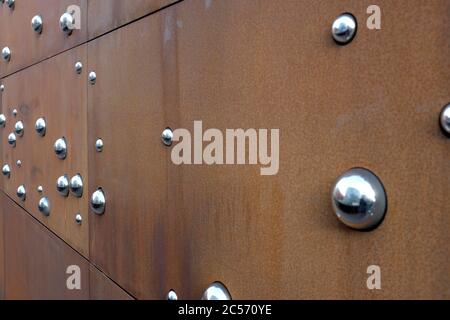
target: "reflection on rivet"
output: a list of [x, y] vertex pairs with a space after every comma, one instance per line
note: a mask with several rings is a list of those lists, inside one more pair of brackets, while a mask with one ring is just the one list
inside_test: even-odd
[[102, 189], [100, 188], [94, 192], [91, 197], [91, 207], [94, 212], [99, 215], [101, 215], [104, 213], [106, 204], [106, 200], [105, 195]]
[[36, 15], [32, 18], [31, 23], [32, 28], [36, 33], [40, 34], [42, 31], [43, 25], [43, 21], [41, 16], [40, 15]]
[[66, 141], [64, 137], [57, 139], [54, 144], [54, 151], [58, 158], [61, 159], [65, 159], [67, 155], [67, 146]]
[[59, 23], [60, 23], [60, 27], [62, 31], [68, 35], [70, 35], [75, 27], [75, 16], [68, 12], [65, 12], [65, 13], [61, 15]]
[[173, 132], [171, 128], [167, 128], [163, 130], [161, 137], [161, 139], [164, 145], [169, 146], [173, 145], [172, 144], [173, 136]]
[[46, 122], [44, 118], [38, 118], [36, 121], [35, 125], [35, 129], [37, 133], [41, 136], [45, 136], [46, 130]]
[[75, 70], [77, 74], [81, 74], [83, 65], [81, 65], [83, 64], [79, 61], [75, 63]]
[[332, 37], [338, 44], [343, 45], [350, 43], [353, 39], [356, 33], [357, 29], [357, 23], [355, 17], [349, 13], [345, 13], [336, 18], [336, 19], [332, 25]]
[[48, 198], [49, 197], [42, 197], [39, 201], [38, 205], [38, 209], [43, 215], [48, 216], [50, 215], [50, 202]]
[[9, 47], [4, 47], [2, 50], [2, 57], [4, 61], [9, 62], [11, 58], [11, 49], [10, 51]]
[[172, 288], [168, 293], [166, 297], [167, 300], [172, 301], [178, 300], [178, 297], [176, 293]]
[[91, 71], [88, 76], [88, 79], [89, 81], [92, 85], [96, 83], [96, 73], [93, 71]]
[[82, 178], [80, 174], [77, 174], [71, 178], [70, 183], [70, 190], [73, 195], [77, 197], [82, 197], [83, 191], [83, 183]]
[[103, 141], [102, 139], [97, 139], [95, 143], [95, 148], [97, 152], [102, 152], [104, 146]]
[[69, 180], [67, 175], [63, 175], [58, 178], [56, 184], [56, 188], [58, 192], [61, 196], [67, 197], [69, 193]]
[[231, 300], [231, 296], [229, 292], [225, 286], [222, 283], [218, 282], [214, 282], [206, 289], [202, 297], [202, 300]]
[[15, 133], [19, 136], [23, 136], [24, 130], [24, 126], [22, 121], [17, 121], [15, 124], [14, 129]]
[[0, 127], [5, 127], [6, 123], [6, 116], [4, 114], [0, 114]]
[[9, 145], [11, 145], [13, 147], [17, 146], [16, 145], [16, 135], [14, 133], [10, 133], [8, 137], [8, 141]]
[[11, 170], [9, 165], [7, 164], [5, 164], [2, 168], [2, 173], [5, 177], [10, 178], [10, 176]]
[[20, 200], [25, 201], [26, 197], [26, 190], [24, 185], [20, 185], [17, 190], [17, 193], [16, 193], [19, 199], [22, 199]]

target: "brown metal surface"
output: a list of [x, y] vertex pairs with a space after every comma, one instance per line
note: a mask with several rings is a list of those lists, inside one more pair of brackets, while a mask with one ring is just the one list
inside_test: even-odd
[[[89, 256], [88, 244], [89, 240], [88, 198], [87, 189], [88, 180], [87, 167], [87, 118], [86, 101], [87, 73], [84, 69], [80, 76], [74, 70], [74, 64], [78, 61], [86, 63], [86, 45], [78, 47], [7, 77], [2, 80], [6, 88], [2, 95], [3, 112], [7, 118], [6, 128], [0, 128], [0, 135], [3, 147], [2, 163], [8, 163], [12, 170], [10, 179], [2, 177], [5, 192], [44, 224], [85, 256]], [[71, 195], [66, 199], [56, 192], [56, 179], [65, 173], [71, 177], [78, 173], [81, 174], [86, 187], [82, 198], [76, 198]], [[8, 134], [13, 131], [14, 125], [17, 120], [23, 121], [25, 129], [23, 137], [18, 137], [15, 149], [10, 147], [7, 143]], [[65, 137], [68, 145], [68, 154], [65, 160], [58, 159], [53, 150], [53, 144], [59, 137]], [[52, 204], [50, 216], [46, 217], [38, 211], [38, 201], [43, 196], [47, 196]], [[35, 132], [35, 121], [40, 117], [44, 117], [47, 124], [46, 136], [41, 137]], [[19, 201], [16, 195], [17, 186], [24, 184], [28, 192], [26, 201]], [[75, 217], [78, 212], [83, 216], [82, 226], [75, 224]], [[37, 192], [38, 185], [43, 186], [45, 192], [41, 195]], [[22, 165], [19, 169], [16, 165], [16, 160], [22, 160]], [[18, 109], [18, 114], [15, 118], [12, 114], [13, 109]]]
[[[185, 1], [98, 39], [88, 44], [89, 65], [98, 75], [97, 85], [89, 88], [89, 146], [100, 136], [105, 140], [105, 152], [89, 155], [90, 191], [101, 185], [107, 194], [107, 210], [103, 216], [90, 215], [91, 259], [116, 281], [139, 298], [163, 298], [168, 289], [174, 288], [182, 299], [199, 298], [209, 283], [219, 280], [228, 287], [233, 298], [449, 298], [448, 266], [450, 262], [448, 200], [449, 143], [439, 130], [437, 119], [441, 107], [449, 101], [448, 48], [449, 2], [381, 1], [383, 25], [379, 32], [365, 28], [367, 1], [314, 1], [255, 2], [229, 1]], [[204, 128], [280, 128], [280, 170], [277, 176], [260, 176], [259, 166], [176, 166], [171, 164], [170, 151], [158, 140], [165, 126], [192, 129], [194, 120], [202, 120]], [[330, 189], [334, 179], [344, 171], [355, 166], [367, 167], [380, 177], [387, 191], [389, 204], [386, 219], [376, 231], [362, 233], [345, 228], [335, 219], [330, 202]], [[330, 26], [335, 17], [345, 11], [352, 12], [361, 24], [356, 38], [349, 46], [339, 47], [330, 38]], [[382, 290], [368, 291], [366, 268], [374, 263], [382, 269]], [[421, 28], [411, 27], [412, 19]]]
[[128, 0], [124, 1], [110, 0], [88, 0], [88, 24], [89, 28], [88, 35], [89, 39], [92, 39], [107, 32], [132, 21], [162, 8], [179, 0]]
[[[7, 45], [11, 50], [12, 54], [10, 62], [0, 61], [0, 78], [20, 69], [27, 67], [32, 64], [71, 48], [87, 40], [87, 0], [22, 0], [15, 2], [14, 10], [11, 10], [4, 4], [0, 6], [0, 30], [2, 30], [0, 37], [0, 50]], [[59, 25], [60, 16], [66, 11], [69, 5], [76, 5], [80, 7], [81, 11], [81, 29], [77, 30], [73, 30], [72, 34], [69, 36], [62, 32]], [[43, 22], [43, 29], [42, 34], [38, 34], [31, 28], [31, 21], [32, 17], [38, 14], [42, 16]]]
[[101, 272], [98, 269], [91, 265], [90, 268], [90, 299], [95, 300], [132, 300], [133, 298], [124, 291], [117, 285], [109, 279]]

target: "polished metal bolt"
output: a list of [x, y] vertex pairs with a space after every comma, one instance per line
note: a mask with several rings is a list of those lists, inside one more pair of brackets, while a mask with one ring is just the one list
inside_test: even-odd
[[169, 146], [173, 145], [172, 144], [173, 138], [173, 133], [172, 129], [168, 128], [164, 129], [161, 135], [161, 139], [164, 145]]
[[36, 15], [32, 18], [31, 23], [32, 28], [36, 33], [40, 34], [42, 32], [43, 26], [43, 21], [41, 16], [40, 15]]
[[101, 152], [103, 151], [104, 143], [103, 145], [103, 140], [101, 139], [97, 139], [95, 143], [95, 148], [97, 152]]
[[75, 63], [75, 71], [77, 74], [81, 74], [83, 66], [81, 62], [79, 61]]
[[356, 35], [357, 27], [357, 23], [355, 17], [349, 13], [345, 13], [336, 18], [332, 25], [332, 31], [331, 29], [333, 39], [340, 45], [344, 45], [350, 43]]
[[94, 85], [96, 83], [96, 79], [97, 77], [95, 72], [93, 71], [91, 71], [88, 76], [88, 79], [91, 85]]

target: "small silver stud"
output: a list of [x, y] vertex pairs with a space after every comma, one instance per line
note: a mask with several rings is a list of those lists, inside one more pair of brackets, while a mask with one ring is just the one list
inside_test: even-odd
[[4, 92], [5, 88], [5, 87], [2, 83], [0, 86], [0, 92]]
[[16, 193], [19, 199], [22, 199], [20, 200], [25, 201], [26, 197], [26, 190], [24, 185], [20, 185], [18, 188]]
[[57, 139], [54, 144], [54, 149], [55, 153], [59, 159], [65, 159], [67, 155], [67, 146], [66, 141], [64, 137]]
[[68, 12], [65, 12], [65, 13], [61, 15], [59, 23], [60, 23], [60, 27], [63, 32], [68, 35], [70, 35], [75, 27], [75, 19], [74, 15]]
[[439, 120], [441, 129], [444, 134], [449, 138], [450, 138], [450, 103], [443, 107], [443, 108], [440, 114]]
[[17, 160], [16, 163], [17, 167], [19, 167], [19, 169], [22, 165], [22, 161], [21, 160]]
[[0, 127], [5, 127], [6, 123], [6, 116], [4, 114], [0, 114]]
[[80, 174], [77, 174], [71, 178], [70, 183], [70, 190], [73, 195], [79, 198], [82, 197], [83, 191], [83, 183], [82, 178]]
[[202, 297], [202, 300], [231, 300], [231, 296], [229, 292], [225, 286], [222, 283], [218, 282], [214, 282], [206, 289]]
[[43, 215], [48, 216], [50, 215], [50, 202], [48, 198], [49, 197], [42, 197], [39, 201], [38, 205], [38, 209]]
[[96, 82], [96, 73], [93, 71], [91, 71], [88, 76], [88, 81], [89, 79], [90, 84], [94, 85]]
[[172, 145], [173, 137], [173, 132], [171, 128], [166, 128], [162, 133], [161, 137], [163, 144], [167, 146], [171, 146]]
[[8, 142], [10, 146], [15, 147], [16, 145], [16, 135], [14, 133], [10, 133], [8, 137]]
[[9, 8], [13, 9], [15, 5], [15, 0], [6, 0], [6, 3]]
[[103, 141], [102, 139], [97, 139], [95, 143], [95, 148], [97, 152], [102, 152], [104, 146]]
[[57, 179], [56, 186], [57, 191], [61, 196], [66, 197], [69, 195], [69, 179], [67, 175], [62, 175], [64, 176], [61, 176]]
[[174, 301], [178, 300], [178, 297], [176, 293], [172, 288], [168, 293], [166, 297], [166, 299], [170, 301]]
[[91, 197], [91, 208], [96, 214], [101, 215], [105, 212], [106, 202], [106, 198], [102, 188], [100, 188], [94, 192]]
[[344, 224], [354, 229], [361, 230], [371, 230], [379, 225], [383, 219], [385, 215], [387, 207], [387, 199], [384, 187], [378, 177], [369, 170], [362, 168], [353, 168], [341, 175], [336, 181], [332, 189], [332, 193], [331, 197], [333, 210], [338, 219]]
[[14, 128], [15, 134], [19, 136], [23, 136], [24, 130], [24, 126], [22, 121], [17, 121], [15, 124]]
[[41, 16], [40, 15], [36, 15], [32, 18], [31, 23], [32, 28], [36, 33], [40, 34], [42, 32], [43, 26], [43, 21]]
[[42, 194], [44, 190], [43, 187], [44, 186], [39, 185], [37, 188], [37, 192], [40, 194]]
[[36, 120], [35, 127], [36, 132], [41, 136], [45, 136], [46, 130], [46, 122], [44, 118], [40, 118]]
[[338, 44], [343, 45], [350, 43], [353, 39], [356, 34], [357, 28], [357, 22], [355, 18], [351, 13], [345, 13], [338, 16], [332, 25], [332, 37]]
[[83, 64], [79, 61], [75, 63], [75, 70], [77, 74], [81, 74], [83, 65], [81, 65]]
[[4, 61], [9, 62], [11, 58], [11, 49], [10, 51], [9, 47], [4, 47], [2, 50], [2, 57]]
[[15, 118], [16, 115], [17, 117], [18, 111], [17, 109], [13, 109], [12, 114]]
[[75, 220], [78, 225], [81, 225], [82, 223], [82, 216], [79, 214], [78, 213], [75, 217]]
[[5, 177], [10, 178], [11, 170], [9, 165], [7, 164], [5, 164], [2, 168], [2, 173]]

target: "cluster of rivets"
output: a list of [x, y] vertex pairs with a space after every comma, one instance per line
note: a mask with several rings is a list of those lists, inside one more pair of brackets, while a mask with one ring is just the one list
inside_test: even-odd
[[11, 49], [10, 51], [9, 47], [4, 47], [2, 50], [2, 57], [4, 61], [9, 62], [11, 58]]
[[8, 164], [4, 164], [4, 166], [2, 168], [2, 173], [5, 177], [10, 178], [11, 170], [9, 165]]
[[80, 214], [76, 214], [75, 218], [75, 222], [79, 225], [83, 224], [82, 223], [82, 216]]
[[70, 190], [74, 196], [78, 197], [78, 198], [82, 197], [83, 191], [83, 183], [82, 178], [80, 174], [77, 174], [71, 178], [70, 181]]
[[178, 297], [176, 293], [172, 288], [167, 294], [166, 299], [170, 301], [174, 301], [178, 300]]
[[83, 65], [81, 65], [83, 64], [79, 61], [75, 63], [75, 71], [77, 74], [81, 74]]
[[439, 121], [442, 132], [448, 137], [450, 138], [450, 103], [446, 105], [445, 105], [442, 110], [439, 117]]
[[16, 163], [17, 167], [19, 167], [19, 169], [22, 165], [22, 161], [21, 160], [17, 160]]
[[36, 121], [35, 125], [35, 129], [37, 133], [41, 136], [45, 136], [46, 130], [46, 123], [44, 118], [38, 118]]
[[68, 12], [65, 12], [65, 13], [61, 15], [59, 23], [60, 23], [60, 27], [62, 31], [68, 35], [70, 35], [72, 32], [75, 26], [75, 19], [74, 15]]
[[0, 114], [0, 127], [5, 127], [6, 121], [6, 116], [4, 114]]
[[43, 197], [39, 200], [38, 205], [38, 209], [43, 215], [48, 216], [50, 215], [50, 202], [48, 198], [49, 197]]
[[6, 3], [9, 8], [13, 9], [15, 5], [15, 0], [6, 0]]
[[17, 189], [17, 192], [16, 193], [18, 198], [22, 200], [23, 201], [25, 201], [26, 197], [26, 190], [24, 185], [20, 185]]
[[338, 44], [343, 45], [350, 43], [356, 35], [357, 27], [357, 22], [355, 18], [351, 13], [345, 13], [338, 16], [332, 25], [332, 37]]
[[387, 208], [387, 197], [383, 185], [377, 176], [367, 169], [361, 168], [354, 168], [339, 176], [333, 187], [331, 196], [332, 206], [337, 217], [341, 222], [350, 227], [359, 230], [370, 230], [378, 226], [384, 218]]
[[99, 188], [92, 194], [90, 204], [92, 209], [96, 214], [101, 215], [104, 213], [106, 204], [106, 200], [105, 195], [102, 189], [100, 188]]
[[32, 28], [36, 33], [40, 34], [42, 32], [43, 26], [43, 21], [41, 16], [40, 15], [36, 15], [32, 18], [31, 23]]
[[16, 135], [14, 133], [10, 133], [8, 137], [8, 142], [10, 146], [15, 147], [16, 145]]
[[97, 139], [95, 143], [95, 148], [97, 152], [102, 152], [104, 146], [103, 141], [102, 139]]
[[13, 109], [12, 114], [13, 116], [17, 116], [18, 112], [18, 110], [17, 109]]
[[14, 129], [15, 133], [19, 136], [23, 136], [24, 130], [24, 126], [22, 121], [17, 121], [15, 124]]
[[57, 139], [54, 144], [54, 149], [55, 153], [59, 159], [65, 159], [67, 155], [67, 146], [66, 141], [64, 137]]
[[58, 178], [56, 184], [56, 188], [58, 192], [61, 196], [67, 197], [69, 194], [69, 180], [67, 175], [63, 175]]
[[161, 139], [164, 145], [169, 146], [173, 145], [172, 144], [173, 138], [173, 132], [171, 128], [167, 128], [165, 129], [164, 129], [161, 135]]
[[37, 188], [37, 192], [40, 194], [42, 194], [44, 190], [43, 187], [44, 186], [39, 185]]
[[202, 297], [202, 300], [231, 300], [231, 296], [229, 292], [225, 286], [222, 283], [218, 282], [214, 282], [206, 289]]
[[94, 85], [96, 82], [96, 73], [93, 71], [91, 71], [88, 76], [88, 79], [91, 85]]

